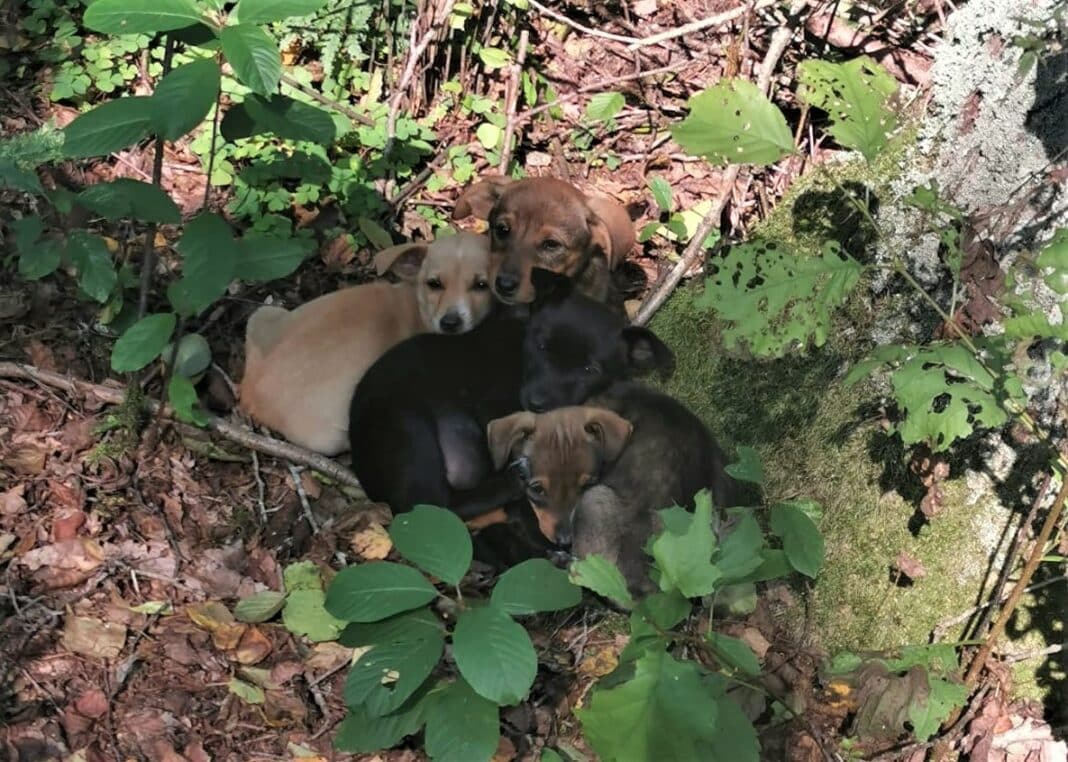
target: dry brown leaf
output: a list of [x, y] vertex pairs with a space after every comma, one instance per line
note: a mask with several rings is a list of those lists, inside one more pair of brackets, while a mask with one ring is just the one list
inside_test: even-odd
[[222, 626], [235, 624], [236, 620], [230, 610], [219, 601], [206, 601], [204, 602], [191, 604], [186, 607], [186, 614], [198, 627], [212, 632]]
[[740, 639], [748, 645], [753, 651], [759, 660], [763, 661], [770, 647], [770, 643], [758, 629], [754, 627], [748, 627], [740, 634]]
[[327, 673], [352, 659], [353, 650], [336, 642], [322, 642], [314, 645], [310, 654], [304, 661], [304, 669], [311, 679], [321, 674]]
[[927, 571], [923, 564], [913, 556], [904, 551], [900, 551], [894, 563], [894, 568], [902, 574], [912, 580], [920, 579], [927, 575]]
[[259, 628], [252, 626], [247, 629], [241, 637], [234, 654], [237, 661], [242, 664], [247, 665], [255, 664], [263, 660], [272, 651], [272, 644], [270, 640]]
[[20, 562], [34, 573], [35, 580], [46, 589], [56, 589], [73, 586], [87, 580], [105, 560], [105, 553], [97, 543], [91, 539], [85, 537], [50, 544], [27, 552], [20, 557]]
[[47, 457], [47, 452], [37, 445], [25, 444], [13, 448], [3, 457], [3, 463], [18, 475], [37, 476], [43, 471]]
[[24, 497], [26, 484], [18, 484], [4, 492], [0, 492], [0, 516], [15, 516], [25, 511], [27, 507], [27, 503]]
[[108, 701], [104, 692], [98, 689], [89, 689], [78, 697], [75, 702], [75, 708], [80, 714], [93, 719], [99, 718], [105, 714], [108, 708]]
[[303, 702], [286, 692], [267, 690], [265, 694], [265, 701], [263, 707], [264, 716], [268, 727], [282, 727], [302, 724], [307, 715], [307, 709]]
[[337, 270], [351, 263], [356, 256], [356, 252], [347, 235], [342, 235], [325, 244], [321, 249], [320, 255], [324, 264], [331, 270]]
[[386, 529], [380, 524], [376, 522], [371, 524], [364, 530], [354, 533], [350, 542], [352, 550], [360, 557], [367, 560], [381, 560], [386, 558], [392, 549], [392, 541]]
[[640, 17], [646, 17], [655, 14], [658, 9], [658, 5], [657, 0], [637, 0], [633, 3], [632, 8], [634, 14]]
[[618, 653], [612, 648], [604, 648], [588, 654], [578, 666], [579, 674], [595, 677], [601, 677], [610, 673], [618, 666]]
[[121, 653], [126, 637], [126, 627], [120, 624], [104, 621], [90, 617], [68, 616], [65, 624], [63, 636], [63, 645], [70, 651], [95, 658], [114, 659]]
[[235, 624], [220, 624], [211, 632], [213, 644], [217, 649], [224, 651], [230, 651], [236, 649], [250, 626], [242, 623]]
[[37, 339], [31, 339], [27, 345], [25, 351], [31, 363], [39, 369], [53, 372], [57, 371], [55, 360], [52, 350]]
[[87, 518], [85, 513], [79, 509], [68, 509], [63, 511], [58, 511], [56, 516], [53, 521], [52, 530], [52, 537], [54, 541], [59, 542], [73, 539], [77, 537], [78, 531], [85, 523]]

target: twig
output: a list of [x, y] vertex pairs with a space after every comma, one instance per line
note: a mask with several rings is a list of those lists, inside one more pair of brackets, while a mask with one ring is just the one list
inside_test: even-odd
[[655, 45], [711, 27], [725, 24], [738, 18], [751, 11], [756, 11], [777, 4], [777, 0], [758, 0], [752, 7], [744, 5], [719, 14], [694, 21], [679, 27], [633, 41], [628, 46], [628, 50], [633, 50], [651, 45]]
[[[937, 642], [941, 640], [949, 629], [966, 621], [980, 611], [990, 609], [1008, 599], [1008, 594], [1003, 592], [998, 598], [991, 597], [987, 600], [960, 613], [939, 622], [931, 632], [931, 642]], [[1047, 579], [1029, 586], [1024, 592], [1029, 594], [1054, 584], [1068, 582], [1068, 574]]]
[[265, 502], [265, 485], [262, 477], [257, 450], [250, 450], [253, 467], [253, 474], [257, 487], [257, 498], [259, 510], [259, 514], [262, 526], [266, 527], [268, 523], [268, 517]]
[[[730, 165], [724, 176], [724, 185], [719, 197], [699, 225], [680, 259], [642, 304], [634, 321], [635, 325], [645, 325], [673, 291], [686, 273], [691, 269], [703, 252], [703, 244], [708, 235], [719, 225], [722, 214], [739, 175], [741, 165]], [[787, 21], [775, 31], [763, 60], [757, 83], [759, 88], [766, 94], [769, 90], [773, 72], [798, 26], [800, 15], [809, 4], [809, 0], [795, 0], [791, 7]]]
[[342, 103], [333, 100], [313, 89], [304, 85], [290, 76], [283, 74], [281, 78], [282, 83], [304, 94], [322, 104], [336, 111], [361, 124], [371, 127], [375, 126], [375, 120], [365, 114], [361, 113]]
[[1007, 654], [1002, 659], [1007, 663], [1012, 664], [1036, 658], [1049, 656], [1063, 651], [1068, 647], [1068, 643], [1060, 643], [1047, 646], [1043, 648], [1019, 653]]
[[640, 43], [642, 39], [619, 35], [589, 27], [573, 20], [563, 14], [549, 8], [536, 0], [528, 0], [530, 5], [541, 13], [587, 35], [629, 44]]
[[302, 508], [303, 514], [313, 533], [319, 533], [320, 529], [320, 525], [312, 513], [308, 497], [302, 483], [300, 473], [296, 466], [289, 464], [288, 470], [294, 482], [294, 486], [296, 491]]
[[506, 93], [506, 124], [498, 169], [501, 175], [506, 175], [512, 155], [512, 141], [516, 125], [516, 115], [515, 111], [519, 95], [522, 70], [526, 58], [529, 39], [529, 31], [525, 29], [521, 33], [516, 60], [511, 69], [511, 74]]
[[[257, 452], [308, 467], [343, 485], [362, 491], [357, 479], [350, 471], [331, 459], [287, 442], [257, 434], [246, 427], [238, 425], [209, 414], [206, 429]], [[119, 405], [124, 403], [124, 394], [122, 389], [70, 378], [57, 373], [41, 370], [33, 366], [12, 362], [0, 362], [0, 378], [20, 378], [35, 381], [79, 395], [92, 395], [108, 404]], [[144, 403], [150, 414], [157, 414], [161, 403], [147, 398]], [[173, 419], [173, 410], [167, 405], [164, 412], [166, 418]]]

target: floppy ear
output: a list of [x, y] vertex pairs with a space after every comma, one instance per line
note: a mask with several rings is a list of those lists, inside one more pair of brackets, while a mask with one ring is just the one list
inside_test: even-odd
[[423, 242], [402, 244], [387, 248], [375, 255], [374, 262], [378, 275], [383, 275], [387, 272], [392, 272], [404, 281], [411, 282], [417, 278], [424, 260], [428, 252], [428, 245]]
[[628, 421], [612, 411], [596, 408], [588, 408], [584, 430], [600, 447], [605, 462], [612, 462], [617, 459], [628, 442], [633, 430], [632, 424]]
[[574, 287], [570, 277], [541, 268], [534, 267], [531, 272], [531, 281], [535, 292], [533, 306], [536, 308], [544, 305], [561, 301], [571, 295]]
[[[631, 251], [636, 240], [633, 222], [626, 208], [613, 200], [602, 196], [592, 196], [587, 198], [587, 205], [595, 219], [600, 222], [604, 229], [604, 233], [599, 234], [594, 231], [595, 241], [598, 235], [602, 235], [610, 241], [610, 245], [603, 248], [611, 270], [617, 267]], [[591, 231], [595, 223], [591, 220]]]
[[635, 326], [626, 326], [622, 332], [622, 337], [626, 347], [627, 363], [633, 373], [640, 375], [657, 370], [664, 379], [671, 376], [675, 368], [675, 356], [671, 349], [658, 338], [653, 332], [646, 328]]
[[491, 421], [487, 426], [487, 442], [495, 469], [499, 471], [504, 468], [517, 445], [533, 433], [535, 426], [535, 414], [524, 411], [502, 418]]
[[472, 215], [482, 219], [488, 219], [489, 214], [506, 186], [513, 182], [511, 178], [503, 176], [489, 176], [473, 186], [461, 195], [457, 201], [451, 217], [456, 220]]

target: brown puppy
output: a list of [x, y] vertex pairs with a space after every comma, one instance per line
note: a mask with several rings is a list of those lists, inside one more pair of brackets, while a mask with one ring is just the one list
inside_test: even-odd
[[616, 301], [609, 273], [620, 264], [635, 243], [633, 224], [625, 209], [615, 201], [601, 196], [589, 197], [567, 182], [551, 178], [529, 178], [517, 181], [502, 176], [486, 178], [466, 191], [458, 200], [453, 213], [454, 220], [472, 215], [488, 220], [493, 252], [504, 256], [493, 280], [494, 293], [505, 303], [527, 303], [535, 298], [530, 276], [532, 268], [538, 267], [573, 278], [580, 292], [602, 302]]
[[353, 392], [362, 375], [383, 353], [401, 341], [420, 333], [464, 333], [479, 324], [490, 312], [494, 303], [489, 283], [495, 265], [486, 236], [460, 232], [428, 243], [403, 244], [381, 251], [374, 259], [379, 275], [390, 271], [400, 278], [400, 283], [377, 282], [345, 289], [318, 298], [292, 311], [273, 306], [259, 307], [247, 324], [245, 373], [240, 388], [240, 407], [249, 415], [294, 443], [331, 456], [348, 449], [348, 411]]

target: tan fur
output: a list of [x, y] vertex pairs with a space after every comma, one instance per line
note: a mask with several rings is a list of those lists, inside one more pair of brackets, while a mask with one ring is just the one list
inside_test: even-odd
[[[506, 301], [529, 302], [535, 297], [529, 275], [533, 267], [539, 267], [576, 278], [576, 285], [581, 292], [601, 301], [607, 300], [610, 288], [609, 271], [622, 263], [635, 243], [635, 232], [629, 216], [620, 204], [602, 195], [587, 196], [568, 183], [552, 178], [532, 178], [516, 181], [506, 177], [490, 176], [474, 185], [458, 198], [452, 217], [458, 219], [472, 215], [489, 220], [493, 250], [503, 256], [500, 268], [519, 275], [521, 285], [513, 297], [498, 296]], [[504, 238], [495, 232], [500, 224], [506, 226], [510, 232]], [[560, 246], [546, 248], [545, 241], [558, 241]]]
[[[246, 331], [246, 364], [240, 391], [240, 406], [248, 415], [295, 443], [330, 456], [348, 449], [348, 407], [356, 384], [369, 367], [390, 347], [418, 333], [440, 331], [440, 320], [447, 312], [462, 313], [463, 330], [470, 330], [488, 314], [494, 302], [488, 284], [493, 264], [486, 237], [463, 232], [427, 244], [403, 244], [380, 252], [375, 259], [379, 274], [390, 271], [402, 278], [398, 284], [381, 281], [345, 289], [318, 298], [291, 311], [272, 306], [261, 307], [250, 317]], [[438, 278], [443, 288], [429, 289], [427, 280]]]

